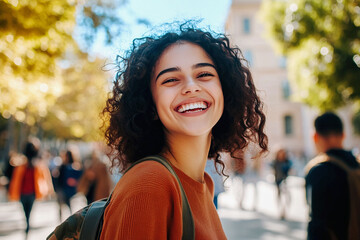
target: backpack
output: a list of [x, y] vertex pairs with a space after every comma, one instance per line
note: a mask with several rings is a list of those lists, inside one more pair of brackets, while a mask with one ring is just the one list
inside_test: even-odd
[[[340, 159], [332, 155], [323, 154], [318, 157], [313, 160], [315, 160], [308, 169], [309, 169], [313, 166], [323, 162], [330, 162], [335, 165], [342, 169], [346, 172], [347, 176], [347, 180], [349, 189], [350, 209], [350, 216], [348, 230], [348, 240], [359, 240], [360, 238], [360, 179], [360, 167], [355, 168], [351, 168], [345, 163]], [[336, 239], [335, 235], [333, 235], [333, 239]]]
[[[112, 193], [108, 198], [102, 199], [94, 202], [81, 209], [67, 218], [64, 222], [57, 226], [53, 232], [45, 239], [49, 240], [71, 239], [76, 240], [93, 240], [100, 239], [102, 229], [104, 212], [110, 201]], [[195, 239], [195, 235], [194, 224], [191, 211], [185, 192], [179, 179], [172, 167], [165, 159], [160, 156], [149, 156], [139, 160], [134, 163], [126, 170], [124, 174], [137, 164], [146, 161], [156, 161], [160, 163], [164, 166], [174, 175], [178, 182], [180, 189], [181, 198], [182, 198], [183, 233], [182, 240], [188, 240]]]

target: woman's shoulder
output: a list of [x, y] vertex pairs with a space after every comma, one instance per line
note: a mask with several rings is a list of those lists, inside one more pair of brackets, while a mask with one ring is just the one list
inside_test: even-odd
[[130, 177], [140, 175], [149, 177], [157, 179], [158, 178], [169, 177], [173, 176], [167, 168], [160, 163], [156, 161], [149, 160], [137, 164], [135, 165], [125, 174], [122, 176], [128, 176]]
[[176, 179], [169, 171], [169, 170], [160, 163], [153, 161], [145, 161], [134, 166], [125, 174], [122, 177], [115, 188], [115, 191], [138, 192], [161, 192], [161, 190], [168, 191], [173, 189], [177, 191], [179, 187]]
[[[136, 165], [123, 175], [117, 184], [114, 190], [109, 204], [105, 211], [104, 220], [104, 227], [101, 239], [143, 239], [145, 235], [152, 239], [166, 239], [170, 230], [174, 225], [177, 230], [181, 221], [181, 197], [176, 180], [170, 172], [160, 163], [152, 161], [146, 161]], [[174, 235], [178, 236], [181, 232], [176, 230]]]

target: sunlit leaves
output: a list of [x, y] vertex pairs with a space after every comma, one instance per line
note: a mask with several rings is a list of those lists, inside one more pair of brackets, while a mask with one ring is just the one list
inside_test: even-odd
[[310, 105], [314, 105], [322, 109], [326, 109], [328, 106], [332, 106], [331, 101], [341, 101], [342, 97], [340, 91], [334, 91], [333, 86], [328, 83], [328, 79], [334, 75], [334, 65], [328, 63], [332, 61], [333, 54], [333, 50], [331, 46], [325, 42], [321, 43], [310, 39], [306, 42], [303, 42], [300, 48], [292, 51], [289, 55], [288, 68], [289, 66], [289, 77], [296, 82], [299, 91], [294, 92], [294, 98]]
[[110, 75], [101, 68], [105, 63], [103, 60], [97, 59], [90, 61], [85, 53], [75, 52], [72, 57], [67, 60], [67, 67], [63, 69], [62, 74], [64, 81], [62, 95], [58, 97], [53, 107], [49, 110], [49, 114], [41, 123], [44, 129], [48, 134], [52, 134], [58, 137], [66, 139], [75, 138], [89, 140], [98, 140], [101, 134], [99, 129], [102, 122], [100, 116], [101, 111], [104, 107], [106, 98], [110, 88], [109, 83]]
[[76, 33], [81, 39], [85, 40], [84, 42], [88, 47], [92, 45], [99, 33], [103, 36], [106, 44], [110, 44], [117, 40], [117, 35], [118, 37], [123, 29], [124, 25], [122, 20], [119, 16], [118, 8], [126, 3], [126, 0], [88, 0], [86, 1], [79, 1], [78, 8], [78, 13], [77, 22], [79, 27]]
[[[97, 132], [100, 122], [99, 114], [105, 101], [108, 84], [108, 76], [100, 69], [104, 62], [98, 59], [92, 61], [88, 61], [88, 55], [79, 51], [77, 43], [74, 39], [75, 29], [81, 29], [80, 37], [87, 40], [87, 47], [93, 43], [100, 31], [104, 31], [109, 43], [120, 33], [121, 26], [121, 19], [116, 10], [126, 1], [122, 0], [111, 1], [101, 0], [82, 1], [78, 0], [2, 0], [0, 4], [0, 114], [7, 119], [13, 116], [15, 120], [30, 126], [42, 127], [46, 134], [67, 139], [71, 138], [94, 139], [98, 137]], [[64, 61], [71, 62], [66, 66], [62, 65]], [[75, 28], [76, 24], [80, 28]]]
[[48, 107], [52, 105], [61, 93], [61, 89], [62, 81], [59, 77], [59, 68], [56, 63], [57, 59], [62, 56], [64, 51], [69, 45], [74, 44], [71, 35], [75, 22], [75, 5], [66, 1], [58, 0], [44, 0], [38, 1], [22, 0], [4, 1], [0, 3], [0, 107], [0, 111], [5, 118], [13, 114], [16, 120], [32, 125], [34, 124], [37, 118], [46, 116]]
[[300, 90], [296, 97], [301, 100], [322, 110], [335, 108], [352, 101], [360, 101], [360, 23], [360, 0], [265, 0], [262, 7], [261, 13], [266, 29], [267, 35], [272, 39], [277, 50], [289, 58], [289, 71], [290, 79], [296, 82]]

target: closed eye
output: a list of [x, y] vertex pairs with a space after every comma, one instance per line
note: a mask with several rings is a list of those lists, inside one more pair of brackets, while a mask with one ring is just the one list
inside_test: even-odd
[[162, 84], [163, 84], [179, 81], [177, 79], [173, 78], [169, 79], [167, 79], [162, 82]]
[[211, 76], [215, 76], [211, 73], [207, 72], [203, 72], [198, 75], [199, 78]]

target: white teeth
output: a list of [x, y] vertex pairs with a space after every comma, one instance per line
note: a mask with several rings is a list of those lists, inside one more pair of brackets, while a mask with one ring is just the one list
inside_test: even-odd
[[186, 111], [193, 110], [191, 111], [195, 110], [197, 110], [193, 112], [196, 112], [201, 111], [207, 108], [207, 104], [204, 102], [197, 102], [195, 103], [191, 103], [182, 105], [178, 108], [178, 112], [182, 113]]

